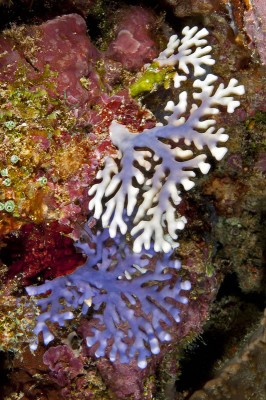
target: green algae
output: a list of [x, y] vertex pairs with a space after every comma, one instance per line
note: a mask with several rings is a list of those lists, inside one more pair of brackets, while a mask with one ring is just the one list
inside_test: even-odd
[[163, 85], [165, 89], [169, 88], [175, 74], [176, 73], [174, 67], [170, 66], [162, 67], [161, 68], [157, 62], [153, 62], [133, 84], [131, 84], [129, 88], [130, 94], [133, 98], [139, 97], [145, 93], [154, 91], [159, 85]]
[[51, 175], [55, 173], [54, 168], [54, 160], [59, 152], [63, 157], [61, 148], [57, 144], [62, 132], [75, 132], [75, 126], [76, 120], [71, 112], [70, 108], [63, 99], [59, 98], [56, 92], [55, 80], [57, 75], [47, 65], [42, 73], [29, 76], [28, 72], [24, 66], [19, 67], [14, 80], [10, 83], [0, 81], [0, 136], [1, 140], [0, 163], [0, 202], [2, 206], [0, 210], [0, 230], [2, 234], [19, 227], [23, 221], [41, 222], [45, 216], [46, 207], [44, 201], [51, 190], [47, 184], [51, 179]]

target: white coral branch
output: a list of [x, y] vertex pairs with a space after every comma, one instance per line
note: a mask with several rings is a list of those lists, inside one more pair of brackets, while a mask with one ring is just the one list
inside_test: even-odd
[[[189, 70], [188, 66], [191, 65], [194, 70], [194, 76], [200, 76], [206, 73], [204, 66], [211, 66], [216, 62], [210, 56], [211, 46], [205, 46], [208, 41], [204, 38], [208, 35], [208, 31], [204, 28], [199, 31], [197, 26], [192, 28], [186, 27], [182, 31], [183, 37], [181, 41], [174, 35], [170, 37], [167, 47], [154, 61], [158, 62], [160, 66], [171, 66], [178, 65], [178, 68], [186, 74], [189, 74]], [[178, 81], [176, 76], [176, 81]]]
[[95, 210], [94, 214], [96, 219], [100, 218], [103, 212], [103, 200], [106, 195], [106, 190], [112, 178], [112, 175], [118, 174], [118, 168], [116, 163], [113, 158], [108, 157], [105, 162], [105, 166], [103, 170], [98, 171], [97, 176], [96, 174], [96, 179], [101, 179], [101, 185], [93, 185], [89, 193], [93, 197], [90, 202], [90, 208]]
[[[223, 128], [215, 129], [216, 120], [213, 116], [220, 112], [220, 107], [226, 107], [229, 114], [239, 106], [239, 101], [234, 100], [234, 95], [243, 95], [244, 87], [238, 84], [237, 80], [231, 79], [226, 88], [223, 83], [217, 84], [218, 77], [209, 73], [203, 80], [196, 79], [193, 84], [194, 89], [193, 98], [195, 102], [188, 110], [188, 96], [185, 91], [181, 92], [177, 105], [172, 101], [168, 102], [164, 110], [172, 113], [165, 117], [167, 125], [159, 125], [135, 135], [125, 126], [114, 121], [110, 124], [110, 134], [112, 142], [119, 150], [119, 155], [116, 161], [108, 158], [104, 168], [97, 177], [102, 180], [90, 189], [89, 194], [94, 196], [89, 205], [90, 210], [94, 210], [94, 216], [102, 220], [103, 227], [109, 227], [111, 237], [115, 237], [118, 228], [124, 235], [129, 229], [134, 241], [133, 250], [139, 253], [143, 247], [147, 249], [153, 246], [156, 251], [167, 252], [178, 245], [177, 231], [184, 228], [187, 219], [178, 213], [176, 208], [181, 201], [181, 189], [190, 190], [194, 185], [195, 169], [199, 170], [204, 174], [208, 173], [210, 165], [206, 160], [205, 148], [208, 148], [214, 159], [221, 160], [227, 151], [227, 147], [220, 147], [220, 143], [226, 142], [228, 138]], [[170, 39], [167, 49], [159, 55], [157, 61], [161, 63], [179, 63], [179, 68], [188, 73], [187, 64], [193, 65], [195, 75], [202, 75], [201, 66], [212, 65], [213, 61], [209, 56], [210, 46], [199, 47], [206, 44], [207, 30], [187, 27], [183, 31], [184, 37], [181, 41], [175, 36]], [[128, 217], [131, 217], [131, 227], [125, 221], [125, 210]], [[192, 150], [180, 147], [184, 145], [189, 146], [193, 145]]]

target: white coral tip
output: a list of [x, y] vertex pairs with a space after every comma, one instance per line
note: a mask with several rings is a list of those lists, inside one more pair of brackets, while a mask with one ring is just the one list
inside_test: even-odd
[[180, 286], [182, 290], [189, 290], [191, 289], [191, 285], [190, 281], [185, 281], [181, 282]]
[[228, 141], [229, 137], [229, 135], [227, 134], [222, 134], [219, 136], [219, 140], [220, 142], [224, 142]]
[[171, 335], [168, 333], [163, 332], [160, 336], [160, 340], [163, 341], [169, 341], [167, 342], [171, 341]]
[[210, 167], [211, 167], [209, 163], [204, 163], [206, 162], [202, 161], [198, 164], [198, 166], [200, 170], [204, 175], [208, 173], [210, 169]]
[[86, 336], [86, 343], [88, 347], [91, 347], [95, 342], [95, 338], [93, 337], [88, 336], [87, 338]]
[[186, 179], [182, 179], [180, 183], [181, 183], [186, 191], [187, 191], [194, 187], [195, 185], [195, 183], [194, 182], [189, 180], [190, 179], [184, 178]]
[[245, 89], [244, 85], [239, 85], [237, 88], [237, 94], [240, 95], [244, 95], [245, 93]]
[[31, 351], [35, 351], [38, 347], [38, 343], [39, 342], [35, 341], [34, 342], [30, 344], [30, 349]]
[[133, 252], [136, 253], [140, 253], [142, 249], [142, 246], [137, 239], [134, 241], [133, 248]]
[[50, 332], [45, 333], [47, 332], [43, 332], [44, 342], [45, 345], [49, 344], [54, 338], [54, 334], [53, 336]]
[[168, 101], [164, 109], [166, 111], [173, 111], [174, 109], [175, 104], [174, 103], [173, 101]]
[[184, 81], [188, 80], [187, 79], [187, 77], [183, 75], [179, 75], [177, 72], [174, 76], [173, 81], [174, 79], [174, 86], [175, 88], [179, 88], [181, 86], [181, 82]]
[[149, 343], [151, 350], [152, 354], [159, 354], [160, 350], [160, 348], [158, 340], [155, 338], [154, 338], [150, 340]]
[[209, 33], [207, 29], [206, 28], [202, 28], [198, 33], [198, 37], [202, 38], [208, 35]]
[[147, 363], [146, 359], [140, 359], [137, 364], [139, 365], [137, 366], [141, 369], [145, 369], [147, 365]]
[[[161, 246], [164, 253], [168, 253], [171, 249], [172, 248], [171, 244], [166, 241], [163, 241], [162, 246]], [[158, 251], [160, 251], [159, 249]], [[155, 246], [154, 247], [155, 249]]]
[[216, 147], [212, 149], [211, 148], [211, 152], [213, 156], [214, 156], [217, 161], [223, 160], [222, 159], [227, 152], [229, 150], [225, 147]]
[[96, 184], [94, 185], [88, 190], [88, 194], [89, 196], [94, 195], [97, 189], [97, 186], [99, 185]]
[[187, 304], [188, 302], [188, 298], [184, 297], [185, 296], [180, 296], [178, 300], [179, 300], [179, 302], [183, 304]]
[[227, 112], [229, 113], [233, 113], [235, 109], [235, 108], [239, 107], [240, 103], [239, 101], [232, 101], [228, 104], [227, 108]]
[[176, 229], [181, 230], [183, 230], [187, 221], [185, 217], [182, 217], [182, 220], [181, 218], [177, 221], [176, 225]]

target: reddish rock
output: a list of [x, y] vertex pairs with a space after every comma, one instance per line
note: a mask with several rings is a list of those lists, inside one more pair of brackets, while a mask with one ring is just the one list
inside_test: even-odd
[[250, 40], [249, 46], [251, 49], [255, 49], [258, 53], [262, 64], [266, 66], [266, 49], [265, 45], [266, 39], [266, 4], [265, 0], [256, 0], [252, 1], [246, 1], [248, 8], [244, 13], [243, 18], [244, 28]]
[[65, 345], [54, 347], [50, 347], [45, 353], [43, 357], [43, 361], [45, 365], [47, 365], [55, 382], [60, 386], [63, 387], [67, 385], [82, 372], [83, 368], [83, 364], [81, 360], [71, 351], [69, 347]]
[[138, 6], [133, 6], [127, 8], [119, 13], [118, 25], [116, 29], [116, 38], [110, 45], [106, 53], [106, 57], [119, 62], [123, 65], [123, 68], [133, 71], [138, 69], [148, 62], [152, 61], [158, 55], [158, 50], [154, 38], [154, 29], [156, 25], [156, 17], [148, 10]]
[[[49, 64], [52, 71], [58, 71], [57, 82], [57, 89], [60, 95], [64, 95], [72, 105], [82, 104], [93, 98], [99, 90], [97, 83], [97, 78], [93, 70], [93, 64], [99, 56], [99, 54], [87, 35], [87, 27], [84, 19], [76, 14], [70, 14], [48, 21], [37, 27], [31, 27], [32, 32], [37, 38], [38, 49], [35, 54], [36, 62], [33, 61], [33, 66], [39, 70], [43, 70], [46, 64]], [[91, 87], [87, 89], [83, 87], [80, 80], [83, 76], [92, 79]]]
[[226, 2], [226, 0], [186, 0], [188, 1], [180, 0], [160, 0], [160, 3], [165, 7], [170, 8], [177, 17], [183, 17], [201, 15], [207, 15], [214, 12], [221, 10]]
[[266, 174], [266, 152], [259, 152], [257, 161], [256, 162], [254, 166], [255, 169], [263, 174]]
[[49, 224], [36, 225], [32, 224], [24, 225], [18, 235], [9, 235], [5, 240], [5, 246], [2, 250], [2, 259], [6, 260], [8, 267], [7, 281], [12, 280], [16, 277], [21, 277], [20, 285], [27, 285], [34, 281], [39, 277], [48, 278], [53, 278], [70, 273], [85, 262], [81, 254], [77, 254], [76, 250], [71, 239], [65, 235], [70, 229], [59, 225], [56, 221]]
[[2, 36], [0, 36], [0, 80], [6, 81], [8, 80], [12, 80], [19, 66], [23, 66], [27, 70], [31, 70], [23, 56], [14, 46], [14, 42], [10, 39]]

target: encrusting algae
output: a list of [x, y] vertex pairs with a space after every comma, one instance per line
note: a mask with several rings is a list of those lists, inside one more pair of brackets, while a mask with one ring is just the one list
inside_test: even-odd
[[84, 133], [80, 133], [76, 123], [76, 119], [64, 100], [54, 96], [55, 87], [52, 80], [53, 74], [47, 66], [44, 72], [32, 79], [28, 79], [23, 68], [18, 70], [17, 79], [10, 83], [0, 82], [0, 134], [3, 138], [0, 153], [0, 233], [5, 234], [17, 229], [25, 222], [41, 223], [45, 219], [51, 219], [63, 217], [62, 206], [73, 202], [67, 182], [75, 175], [79, 173], [89, 155], [91, 145]]

